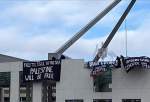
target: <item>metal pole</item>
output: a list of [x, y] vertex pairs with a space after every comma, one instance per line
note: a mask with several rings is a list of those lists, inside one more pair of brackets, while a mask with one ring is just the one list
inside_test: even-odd
[[136, 0], [131, 0], [130, 4], [129, 5], [121, 17], [116, 25], [112, 31], [109, 35], [105, 42], [101, 48], [98, 53], [95, 57], [93, 61], [98, 61], [102, 55], [105, 50], [108, 46], [110, 42], [120, 27], [122, 23], [130, 11], [134, 4], [135, 4]]
[[73, 44], [82, 36], [93, 26], [101, 19], [113, 8], [122, 0], [116, 0], [112, 3], [99, 14], [91, 21], [84, 27], [78, 32], [69, 40], [61, 47], [56, 51], [56, 53], [61, 55], [64, 51], [65, 51]]
[[127, 22], [125, 18], [125, 46], [126, 56], [127, 58], [128, 52], [128, 48], [127, 43], [128, 45], [127, 40], [128, 42], [127, 35], [127, 24], [126, 26]]

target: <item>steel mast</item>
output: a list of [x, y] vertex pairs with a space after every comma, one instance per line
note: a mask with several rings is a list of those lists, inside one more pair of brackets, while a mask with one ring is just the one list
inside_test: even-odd
[[93, 60], [93, 61], [97, 62], [102, 56], [105, 50], [108, 46], [111, 41], [118, 30], [123, 22], [130, 11], [134, 4], [135, 4], [136, 0], [131, 0], [131, 1], [127, 8], [117, 23], [112, 31], [107, 38], [102, 47], [101, 47]]
[[92, 20], [84, 27], [78, 32], [69, 40], [63, 45], [55, 52], [57, 55], [61, 55], [72, 45], [82, 36], [91, 28], [100, 20], [112, 9], [122, 0], [116, 0], [113, 2], [107, 7], [99, 14]]

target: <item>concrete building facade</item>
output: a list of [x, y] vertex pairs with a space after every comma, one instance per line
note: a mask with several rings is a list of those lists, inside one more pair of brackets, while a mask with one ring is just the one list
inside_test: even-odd
[[[110, 85], [112, 88], [112, 92], [95, 92], [93, 88], [94, 88], [93, 83], [93, 79], [94, 78], [90, 77], [90, 70], [85, 68], [84, 67], [84, 60], [63, 60], [62, 63], [61, 76], [61, 80], [56, 85], [56, 102], [112, 102], [148, 102], [150, 99], [149, 95], [150, 95], [150, 70], [148, 69], [135, 69], [128, 73], [122, 68], [112, 70], [112, 85]], [[74, 100], [84, 100], [82, 101], [72, 101]], [[103, 99], [106, 99], [111, 101], [105, 101]], [[102, 100], [104, 101], [94, 101], [95, 100]]]
[[[83, 66], [85, 64], [84, 60], [78, 59], [64, 59], [63, 61], [62, 59], [61, 70], [61, 74], [60, 81], [56, 83], [56, 102], [149, 102], [150, 98], [150, 73], [149, 75], [150, 71], [149, 69], [135, 69], [131, 71], [128, 73], [122, 68], [120, 68], [112, 70], [112, 82], [113, 83], [108, 86], [112, 88], [112, 92], [95, 92], [93, 83], [93, 79], [90, 75], [91, 71]], [[1, 86], [1, 102], [6, 102], [3, 97], [10, 97], [10, 101], [7, 102], [25, 102], [21, 100], [20, 101], [20, 96], [25, 97], [26, 97], [26, 94], [20, 92], [19, 72], [22, 71], [22, 62], [25, 60], [19, 59], [15, 60], [11, 59], [11, 61], [9, 58], [9, 61], [4, 61], [0, 62], [0, 72], [10, 72], [10, 88], [8, 89], [6, 87], [2, 88]], [[33, 90], [32, 94], [33, 94], [32, 102], [42, 102], [41, 97], [42, 99], [42, 90], [41, 83], [35, 83], [33, 86]], [[4, 93], [5, 90], [9, 90], [9, 95]], [[25, 88], [21, 88], [21, 90], [25, 90]], [[7, 57], [9, 56], [4, 56]]]

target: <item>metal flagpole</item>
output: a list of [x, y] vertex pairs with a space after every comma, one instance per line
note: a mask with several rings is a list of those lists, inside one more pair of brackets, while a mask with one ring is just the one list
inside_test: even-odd
[[61, 55], [62, 54], [73, 44], [82, 36], [91, 28], [100, 20], [111, 10], [122, 0], [116, 0], [112, 3], [100, 13], [92, 20], [84, 27], [78, 32], [70, 39], [56, 51], [56, 53]]
[[126, 23], [127, 25], [127, 20], [125, 18], [125, 41], [126, 53], [126, 58], [128, 55], [128, 44], [127, 39], [128, 41], [127, 36], [128, 38], [127, 33], [127, 27]]
[[109, 35], [101, 48], [93, 60], [94, 61], [98, 61], [102, 56], [102, 55], [107, 47], [108, 47], [109, 44], [118, 30], [126, 17], [135, 3], [137, 1], [135, 0], [131, 0], [130, 4], [129, 5], [119, 20], [112, 31]]

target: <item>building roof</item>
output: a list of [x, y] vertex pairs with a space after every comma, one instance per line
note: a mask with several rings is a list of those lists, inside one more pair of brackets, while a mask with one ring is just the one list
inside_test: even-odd
[[23, 59], [10, 56], [6, 55], [0, 54], [0, 63], [5, 62], [11, 62], [24, 61], [28, 61], [24, 59]]

